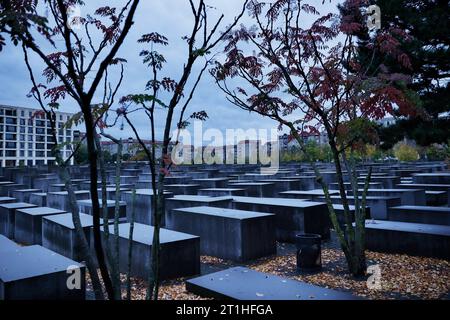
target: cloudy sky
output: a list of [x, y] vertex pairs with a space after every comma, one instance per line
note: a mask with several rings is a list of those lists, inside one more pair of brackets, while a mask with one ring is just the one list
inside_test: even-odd
[[[137, 43], [137, 39], [144, 33], [157, 32], [166, 36], [171, 44], [164, 48], [158, 48], [165, 56], [167, 63], [161, 75], [170, 77], [177, 80], [180, 76], [187, 53], [186, 43], [181, 38], [190, 32], [193, 21], [188, 0], [145, 0], [140, 3], [130, 33], [117, 56], [125, 58], [128, 62], [125, 68], [125, 76], [124, 81], [118, 93], [118, 97], [132, 93], [143, 93], [146, 83], [150, 76], [150, 72], [142, 63], [139, 53], [145, 46]], [[202, 125], [204, 129], [213, 128], [225, 133], [225, 129], [276, 128], [276, 123], [255, 114], [250, 114], [228, 103], [223, 93], [216, 87], [209, 74], [205, 74], [189, 107], [189, 114], [195, 111], [206, 110], [210, 118]], [[25, 66], [21, 49], [10, 44], [0, 53], [0, 104], [30, 107], [38, 107], [34, 100], [26, 97], [31, 87], [28, 73]], [[223, 13], [225, 17], [222, 29], [238, 14], [242, 6], [242, 0], [210, 0], [208, 4], [213, 5], [209, 10], [210, 25]], [[85, 1], [87, 5], [81, 8], [81, 16], [92, 13], [95, 8], [107, 5], [120, 7], [126, 1]], [[135, 114], [133, 120], [141, 135], [146, 138], [150, 137], [150, 129], [146, 118]], [[336, 5], [339, 1], [333, 1], [322, 4], [322, 0], [312, 0], [308, 2], [314, 4], [320, 13], [336, 12]], [[77, 112], [78, 108], [70, 97], [63, 101], [61, 110], [71, 112]], [[112, 134], [126, 138], [133, 136], [132, 130], [125, 125], [122, 131], [118, 127], [112, 130]], [[43, 69], [43, 65], [38, 58], [32, 56], [30, 60], [37, 74]], [[158, 116], [157, 127], [158, 136], [162, 134], [164, 114], [160, 112]], [[252, 23], [250, 19], [246, 13], [241, 22], [248, 26]], [[47, 48], [44, 42], [38, 43], [50, 53], [55, 50]], [[305, 16], [305, 23], [311, 22], [311, 17]], [[194, 71], [191, 83], [197, 77]], [[220, 47], [216, 50], [220, 55]], [[199, 71], [200, 66], [194, 70]], [[100, 99], [101, 95], [96, 98]]]

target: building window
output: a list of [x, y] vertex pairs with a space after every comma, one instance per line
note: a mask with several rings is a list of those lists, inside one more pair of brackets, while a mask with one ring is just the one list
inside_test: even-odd
[[37, 150], [41, 150], [45, 149], [45, 144], [41, 143], [36, 143], [36, 148]]
[[5, 152], [5, 156], [8, 157], [16, 157], [16, 150], [6, 150]]
[[28, 152], [28, 156], [31, 157], [33, 157], [33, 151], [29, 150]]
[[17, 124], [17, 119], [13, 118], [11, 118], [7, 117], [5, 120], [6, 124]]
[[16, 140], [16, 136], [15, 134], [7, 133], [5, 135], [5, 140]]
[[6, 126], [6, 130], [4, 131], [9, 132], [16, 132], [17, 130], [15, 126]]
[[33, 141], [33, 135], [28, 135], [28, 141]]
[[21, 118], [20, 121], [20, 125], [25, 125], [25, 119]]
[[20, 129], [20, 133], [25, 133], [26, 131], [25, 127], [21, 126]]
[[17, 147], [17, 146], [16, 142], [5, 142], [5, 148], [14, 149]]
[[26, 143], [22, 142], [21, 141], [20, 146], [21, 149], [25, 149], [25, 144]]
[[28, 133], [31, 134], [33, 133], [33, 127], [28, 127]]
[[28, 143], [28, 149], [33, 149], [33, 143]]
[[5, 115], [10, 116], [15, 116], [17, 115], [16, 110], [6, 109], [5, 111]]
[[25, 155], [25, 151], [24, 150], [20, 150], [20, 157], [24, 157]]
[[21, 116], [24, 117], [24, 112], [25, 111], [21, 110]]
[[25, 141], [25, 135], [24, 134], [20, 134], [20, 141]]
[[43, 128], [36, 128], [36, 134], [45, 134], [45, 129]]

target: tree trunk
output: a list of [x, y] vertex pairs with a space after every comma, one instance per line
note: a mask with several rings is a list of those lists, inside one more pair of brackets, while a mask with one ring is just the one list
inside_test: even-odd
[[89, 271], [96, 300], [103, 300], [104, 298], [103, 292], [100, 280], [98, 275], [96, 266], [96, 262], [91, 253], [84, 231], [82, 227], [76, 198], [71, 182], [71, 178], [65, 164], [60, 163], [59, 168], [59, 175], [65, 186], [69, 199], [69, 203], [72, 215], [72, 219], [75, 229], [77, 241], [81, 250], [81, 255], [83, 258]]
[[97, 167], [98, 153], [102, 151], [96, 149], [95, 140], [96, 131], [94, 125], [90, 103], [90, 101], [84, 101], [82, 107], [85, 124], [87, 147], [89, 156], [90, 180], [91, 184], [90, 189], [92, 204], [94, 246], [99, 267], [105, 287], [109, 299], [114, 300], [115, 295], [111, 279], [110, 277], [105, 259], [100, 230], [100, 213], [98, 191], [98, 185], [97, 181], [98, 177]]
[[[112, 283], [114, 291], [114, 295], [115, 299], [120, 300], [121, 298], [121, 289], [119, 269], [116, 266], [115, 260], [116, 256], [112, 249], [109, 240], [110, 236], [109, 227], [109, 222], [107, 200], [107, 192], [106, 194], [107, 181], [103, 152], [99, 152], [98, 159], [98, 164], [100, 172], [101, 180], [102, 203], [103, 215], [103, 239], [106, 252], [106, 255], [111, 272]], [[95, 142], [98, 150], [101, 150], [101, 146], [100, 141], [97, 135], [95, 135]]]
[[[113, 240], [114, 245], [113, 256], [113, 261], [112, 261], [114, 268], [113, 268], [117, 273], [117, 277], [116, 281], [118, 281], [119, 286], [121, 285], [120, 278], [120, 261], [119, 230], [120, 208], [120, 198], [121, 194], [120, 187], [120, 179], [122, 159], [122, 152], [123, 148], [122, 139], [120, 139], [118, 144], [118, 148], [116, 160], [115, 195], [115, 200], [114, 223], [114, 236]], [[120, 298], [121, 300], [121, 289], [120, 292]], [[133, 211], [134, 209], [134, 203], [133, 205]], [[131, 241], [130, 244], [131, 247]]]
[[127, 300], [131, 300], [131, 273], [132, 261], [133, 239], [134, 226], [135, 212], [135, 204], [136, 190], [135, 187], [132, 191], [131, 215], [130, 222], [129, 236], [128, 253], [128, 258], [127, 273], [126, 278], [127, 276]]

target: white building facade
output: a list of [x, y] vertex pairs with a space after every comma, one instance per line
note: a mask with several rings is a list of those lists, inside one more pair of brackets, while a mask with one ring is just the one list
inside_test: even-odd
[[[0, 164], [2, 167], [11, 166], [30, 166], [48, 164], [53, 164], [55, 159], [52, 155], [52, 150], [54, 143], [52, 135], [50, 122], [41, 111], [41, 109], [36, 109], [14, 106], [0, 105]], [[73, 129], [64, 127], [65, 123], [71, 118], [72, 114], [63, 112], [56, 112], [57, 139], [59, 144], [67, 143], [62, 150], [62, 155], [65, 160], [72, 155]], [[69, 162], [73, 165], [73, 156]]]

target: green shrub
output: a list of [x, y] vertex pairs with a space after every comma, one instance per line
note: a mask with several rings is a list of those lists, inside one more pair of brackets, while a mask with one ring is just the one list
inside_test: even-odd
[[445, 145], [437, 144], [433, 144], [425, 148], [424, 153], [427, 159], [431, 161], [441, 161], [445, 160], [450, 157], [450, 150], [449, 146]]
[[416, 148], [415, 147], [403, 142], [399, 142], [401, 143], [397, 143], [394, 147], [394, 154], [396, 158], [400, 161], [415, 161], [419, 159], [419, 154]]

